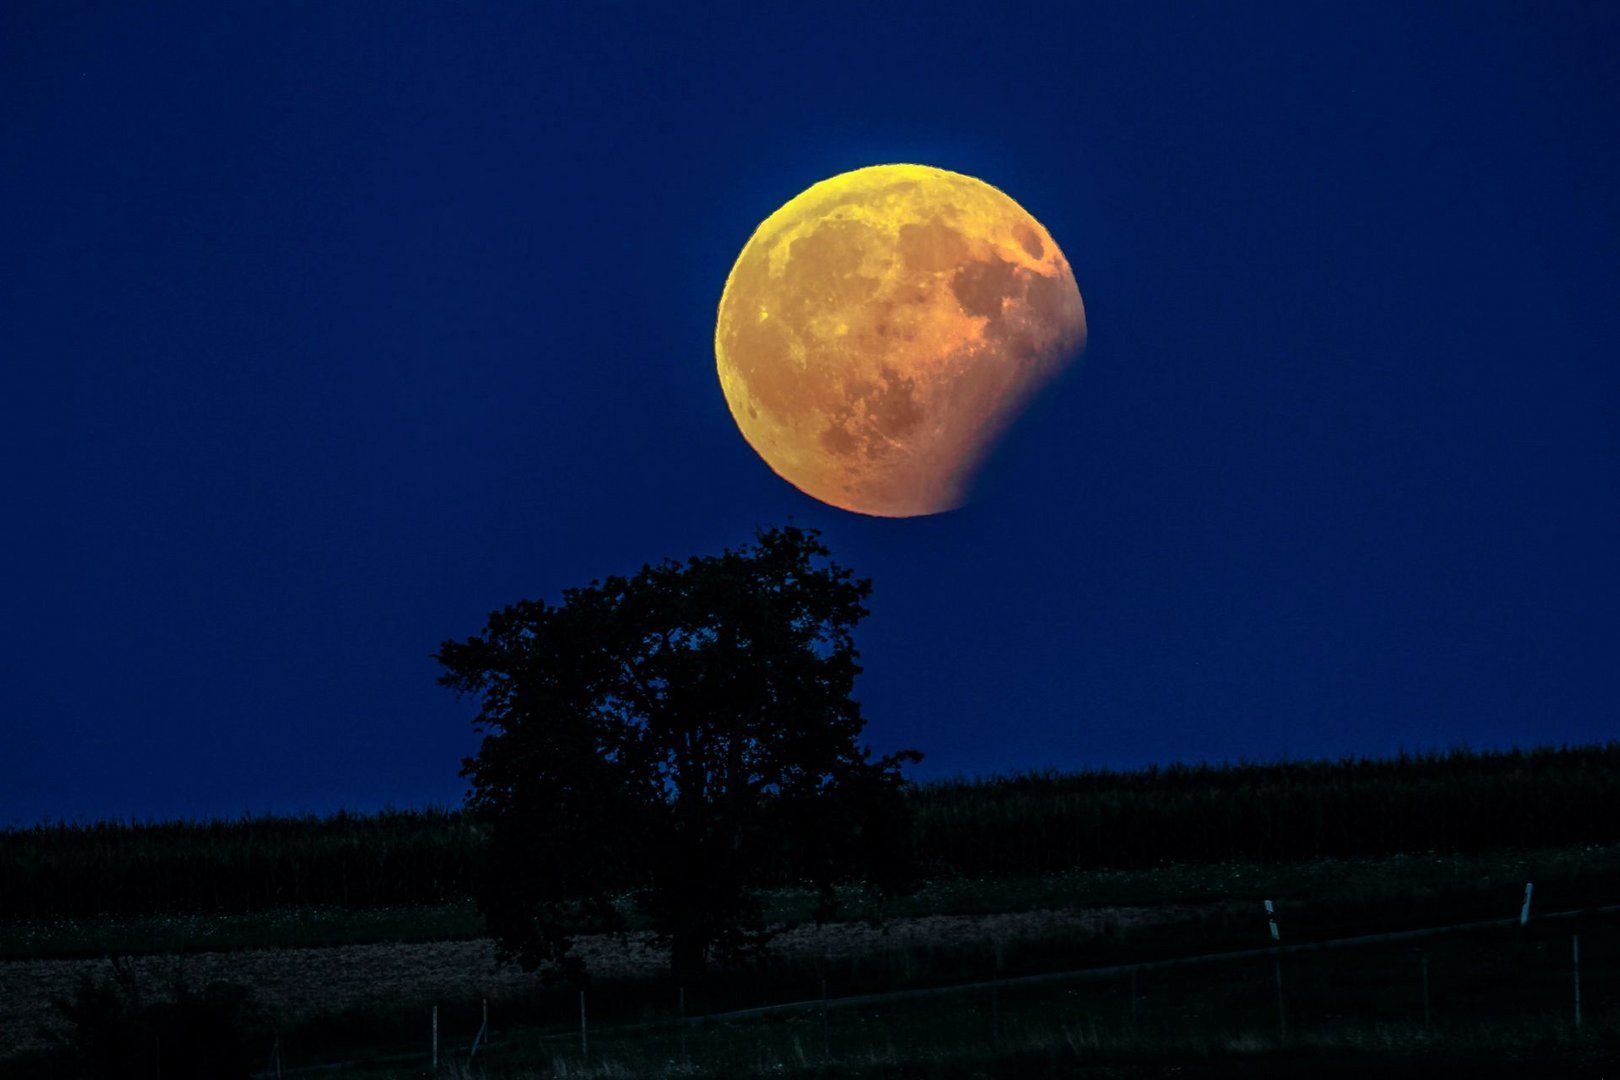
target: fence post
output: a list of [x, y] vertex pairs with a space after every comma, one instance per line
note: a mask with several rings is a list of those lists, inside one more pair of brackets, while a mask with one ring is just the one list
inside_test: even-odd
[[581, 1045], [582, 1061], [588, 1060], [588, 1048], [586, 1020], [585, 992], [582, 988], [579, 992]]
[[1268, 917], [1270, 935], [1273, 941], [1278, 941], [1280, 940], [1278, 927], [1274, 916], [1275, 912], [1273, 901], [1267, 898], [1264, 902], [1264, 907]]
[[1003, 963], [1003, 945], [1001, 940], [998, 936], [995, 947], [995, 964], [992, 981], [992, 1011], [993, 1033], [993, 1046], [999, 1049], [1001, 1044], [1001, 1032], [999, 1020], [999, 979]]
[[1533, 886], [1533, 882], [1526, 882], [1520, 917], [1520, 925], [1525, 926], [1529, 917]]
[[829, 1054], [827, 969], [830, 959], [828, 951], [824, 949], [820, 967], [821, 1012], [822, 1046], [822, 1063], [826, 1062]]
[[431, 1011], [431, 1057], [432, 1067], [437, 1070], [439, 1054], [438, 1019], [438, 1005], [433, 1005]]
[[1132, 967], [1129, 976], [1129, 1014], [1130, 1024], [1133, 1036], [1137, 1026], [1138, 988], [1138, 971], [1137, 967]]
[[678, 1009], [681, 1045], [681, 1051], [683, 1066], [688, 1064], [687, 1045], [687, 1036], [685, 1018], [684, 993], [684, 985], [678, 987]]
[[277, 1080], [282, 1080], [283, 1072], [282, 1073], [281, 1046], [279, 1034], [279, 1029], [274, 1034], [272, 1058], [272, 1064]]
[[1582, 1026], [1580, 975], [1579, 934], [1574, 934], [1572, 940], [1573, 956], [1574, 1022], [1578, 1033]]
[[488, 1019], [487, 998], [484, 998], [482, 1006], [482, 1024], [473, 1042], [469, 1058], [469, 1064], [475, 1059], [481, 1045], [486, 1041], [488, 1027]]
[[1276, 958], [1274, 962], [1274, 969], [1277, 992], [1279, 1028], [1279, 1044], [1286, 1044], [1287, 1038], [1286, 1016], [1283, 989], [1283, 983], [1280, 958]]
[[1426, 1029], [1430, 1028], [1431, 1023], [1430, 995], [1427, 956], [1420, 953], [1424, 1017], [1424, 1024]]

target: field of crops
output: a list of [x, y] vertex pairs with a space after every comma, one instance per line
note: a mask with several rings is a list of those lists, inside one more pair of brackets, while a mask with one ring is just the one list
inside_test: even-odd
[[[1415, 852], [1456, 853], [1620, 842], [1620, 741], [1586, 747], [1479, 753], [1463, 751], [1380, 759], [1056, 773], [927, 783], [911, 790], [915, 845], [931, 877], [1031, 876], [1080, 868], [1127, 868], [1190, 863], [1271, 862]], [[485, 827], [454, 810], [428, 809], [315, 817], [270, 817], [206, 822], [54, 824], [0, 831], [0, 921], [195, 912], [226, 913], [305, 907], [363, 909], [455, 903], [469, 896], [486, 842]]]
[[1042, 873], [1077, 866], [1133, 867], [1167, 863], [1280, 862], [1404, 852], [1460, 853], [1620, 840], [1620, 741], [1600, 745], [1488, 753], [1460, 751], [1389, 758], [1229, 766], [1182, 766], [1126, 772], [1047, 773], [984, 781], [933, 783], [915, 790], [916, 843], [924, 856], [969, 876]]

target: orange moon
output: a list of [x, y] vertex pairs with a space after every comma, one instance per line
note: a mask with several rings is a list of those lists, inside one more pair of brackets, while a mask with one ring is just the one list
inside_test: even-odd
[[1046, 229], [1008, 195], [977, 178], [923, 165], [899, 164], [861, 168], [817, 183], [772, 213], [752, 234], [728, 276], [719, 305], [715, 342], [719, 376], [730, 411], [746, 440], [776, 473], [811, 497], [847, 510], [889, 518], [934, 514], [962, 505], [982, 459], [1032, 396], [1082, 350], [1087, 335], [1083, 303], [1069, 264]]

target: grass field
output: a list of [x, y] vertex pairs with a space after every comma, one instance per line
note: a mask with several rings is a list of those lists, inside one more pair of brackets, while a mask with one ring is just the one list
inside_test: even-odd
[[[1270, 944], [1258, 892], [1272, 889], [1288, 942], [1317, 940], [1340, 932], [1347, 881], [1359, 878], [1367, 930], [1426, 924], [1409, 904], [1385, 912], [1383, 902], [1450, 883], [1478, 891], [1442, 896], [1436, 911], [1458, 910], [1457, 895], [1474, 897], [1472, 916], [1502, 918], [1516, 913], [1525, 874], [1538, 871], [1537, 911], [1566, 907], [1573, 896], [1615, 889], [1615, 847], [1548, 852], [1424, 859], [1398, 858], [1266, 867], [1186, 867], [1099, 875], [1089, 882], [1093, 895], [1110, 900], [1177, 897], [1196, 902], [1135, 907], [1073, 905], [1081, 877], [944, 883], [912, 900], [915, 910], [888, 923], [887, 934], [859, 924], [795, 931], [766, 966], [721, 973], [685, 998], [692, 1014], [819, 997], [822, 977], [834, 996], [915, 989], [992, 978], [999, 942], [1002, 978]], [[487, 942], [373, 946], [249, 949], [234, 952], [151, 956], [144, 972], [154, 986], [179, 961], [201, 982], [218, 977], [256, 987], [267, 1008], [265, 1022], [283, 1030], [291, 1062], [314, 1063], [419, 1043], [427, 1009], [439, 1004], [447, 1044], [476, 1030], [480, 998], [488, 998], [501, 1045], [546, 1033], [536, 1019], [564, 1013], [563, 1031], [576, 1030], [567, 990], [543, 990], [515, 970], [497, 977]], [[1307, 982], [1288, 985], [1294, 1030], [1345, 1040], [1379, 1017], [1397, 1023], [1416, 985], [1415, 947], [1382, 951], [1372, 963], [1346, 964], [1344, 952], [1286, 960]], [[1558, 999], [1559, 964], [1550, 941], [1573, 930], [1532, 924], [1532, 933], [1494, 935], [1507, 949], [1495, 968], [1445, 942], [1433, 948], [1430, 968], [1436, 1023], [1456, 1021], [1465, 1035], [1476, 997], [1514, 996], [1503, 980], [1519, 969], [1556, 973], [1525, 991], [1532, 1002]], [[668, 1020], [674, 998], [658, 957], [630, 945], [589, 954], [600, 974], [591, 992], [593, 1022], [606, 1026]], [[1248, 1038], [1244, 1025], [1217, 1008], [1237, 983], [1212, 999], [1205, 976], [1189, 971], [1139, 977], [1138, 1016], [1181, 1017], [1190, 1024], [1174, 1045], [1220, 1047]], [[63, 959], [0, 963], [0, 1012], [48, 1019], [42, 987], [66, 994], [78, 969]], [[1616, 1001], [1613, 922], [1598, 921], [1586, 941], [1589, 1009], [1597, 1019]], [[1122, 983], [1063, 991], [1086, 999], [1085, 1016], [1103, 1017]], [[747, 1040], [795, 1026], [783, 1019], [748, 1029]], [[634, 1038], [620, 1048], [635, 1070], [648, 1067]], [[940, 1040], [925, 1033], [899, 1037], [897, 1052]], [[1343, 1014], [1323, 1013], [1313, 998], [1326, 987]], [[1406, 1039], [1382, 1052], [1396, 1056], [1428, 1045]], [[1579, 890], [1561, 891], [1548, 869], [1558, 867]], [[1108, 1025], [1106, 1043], [1117, 1051], [1124, 1034]], [[1314, 918], [1311, 899], [1338, 898]], [[846, 1056], [889, 1051], [851, 1045]], [[1066, 896], [1072, 906], [1054, 909], [1046, 902]], [[99, 970], [98, 961], [80, 960], [81, 970]], [[1044, 1000], [1057, 992], [1039, 989], [1031, 999]]]
[[[1574, 1030], [1567, 959], [1569, 926], [1471, 934], [1427, 944], [1421, 953], [1408, 944], [1300, 954], [1282, 958], [1284, 1015], [1279, 1019], [1276, 963], [1268, 958], [1204, 964], [1036, 987], [1005, 986], [942, 998], [819, 1012], [688, 1030], [684, 1052], [679, 1034], [668, 1030], [620, 1036], [599, 1032], [583, 1057], [571, 1031], [550, 1042], [549, 1063], [558, 1076], [998, 1075], [1072, 1075], [1110, 1069], [1131, 1073], [1243, 1075], [1261, 1068], [1277, 1075], [1352, 1074], [1393, 1065], [1461, 1071], [1560, 1064], [1569, 1069], [1613, 1063], [1620, 1044], [1620, 927], [1583, 925], [1585, 952], [1583, 1029]], [[496, 1045], [486, 1062], [488, 1076], [534, 1073], [530, 1031]], [[1426, 961], [1430, 985], [1429, 1014], [1424, 1020], [1422, 971]], [[406, 1067], [383, 1075], [423, 1075]]]
[[[1590, 844], [1533, 851], [1505, 851], [1464, 854], [1401, 854], [1287, 863], [1188, 864], [1119, 870], [1076, 870], [1029, 877], [939, 878], [887, 907], [886, 916], [968, 915], [1046, 910], [1181, 906], [1209, 908], [1227, 903], [1255, 905], [1266, 897], [1283, 904], [1283, 919], [1292, 931], [1323, 935], [1490, 917], [1515, 910], [1525, 880], [1536, 880], [1541, 902], [1567, 908], [1620, 900], [1620, 844]], [[253, 948], [296, 948], [377, 943], [471, 940], [483, 936], [482, 918], [471, 900], [443, 904], [369, 909], [285, 908], [238, 914], [193, 913], [143, 916], [97, 916], [0, 922], [0, 960], [181, 953]], [[766, 915], [771, 924], [810, 919], [815, 894], [803, 888], [772, 891]], [[857, 890], [845, 889], [846, 918], [868, 915]], [[626, 903], [623, 909], [632, 929], [644, 929], [644, 922]], [[1249, 929], [1265, 927], [1259, 917]]]
[[[442, 1076], [529, 1077], [1024, 1076], [1363, 1075], [1373, 1069], [1404, 1075], [1546, 1075], [1605, 1075], [1620, 1058], [1620, 920], [1610, 917], [1543, 921], [1401, 942], [1182, 964], [1032, 985], [1008, 982], [920, 999], [819, 1008], [819, 986], [806, 986], [798, 996], [811, 1007], [762, 1019], [709, 1022], [678, 1029], [672, 1007], [598, 1019], [593, 991], [588, 1048], [582, 1053], [573, 991], [543, 993], [499, 1013], [476, 1071], [463, 1068], [479, 1014], [475, 1000], [440, 1006]], [[427, 1077], [426, 1010], [412, 1003], [409, 1029], [369, 1031], [371, 1053], [414, 1055], [414, 1061], [352, 1065], [342, 1075], [367, 1079]], [[367, 1048], [306, 1044], [321, 1031], [310, 1027], [285, 1034], [288, 1068], [332, 1061]], [[1577, 932], [1582, 942], [1582, 1027], [1574, 1024], [1571, 943]], [[19, 1077], [45, 1074], [24, 1065]], [[615, 1031], [615, 1022], [646, 1025]]]
[[[485, 840], [481, 827], [453, 811], [409, 811], [367, 816], [150, 825], [104, 824], [0, 831], [0, 1076], [62, 1076], [34, 1054], [51, 996], [119, 954], [154, 988], [178, 965], [195, 977], [239, 982], [256, 992], [255, 1039], [280, 1031], [290, 1067], [391, 1053], [423, 1054], [426, 1011], [439, 1005], [447, 1058], [465, 1050], [487, 998], [494, 1035], [477, 1076], [538, 1077], [1365, 1075], [1367, 1071], [1508, 1075], [1551, 1066], [1560, 1075], [1612, 1075], [1620, 1053], [1620, 934], [1613, 919], [1548, 922], [1395, 946], [1294, 953], [1282, 959], [1284, 1018], [1279, 1018], [1274, 962], [1232, 960], [1138, 971], [1134, 993], [1124, 977], [998, 988], [993, 1006], [983, 991], [688, 1028], [684, 1056], [671, 1019], [675, 992], [625, 897], [631, 935], [580, 941], [593, 966], [591, 1055], [577, 1053], [577, 1001], [497, 962], [465, 887]], [[723, 971], [685, 993], [690, 1015], [804, 999], [877, 994], [1270, 946], [1262, 900], [1274, 900], [1284, 944], [1517, 915], [1525, 881], [1534, 881], [1536, 913], [1620, 903], [1620, 742], [1600, 747], [1346, 762], [1033, 776], [918, 788], [916, 844], [931, 872], [923, 889], [876, 912], [852, 888], [840, 919], [884, 918], [884, 931], [857, 921], [786, 929], [762, 965]], [[785, 884], [769, 892], [768, 922], [787, 926], [810, 919], [814, 894]], [[1585, 1024], [1574, 1031], [1568, 947], [1582, 933]], [[359, 1078], [426, 1075], [409, 1062], [343, 1072]], [[1430, 993], [1425, 1023], [1420, 979], [1426, 964]]]

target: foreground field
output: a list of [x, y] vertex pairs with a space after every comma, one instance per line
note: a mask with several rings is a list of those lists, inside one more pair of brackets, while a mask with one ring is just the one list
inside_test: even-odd
[[[41, 1052], [61, 1019], [52, 1004], [93, 974], [122, 969], [147, 1002], [163, 999], [179, 974], [193, 989], [223, 981], [251, 993], [247, 1019], [256, 1062], [278, 1045], [284, 1068], [334, 1064], [361, 1080], [423, 1076], [430, 1011], [438, 1009], [446, 1076], [464, 1068], [487, 1002], [490, 1038], [479, 1047], [478, 1077], [962, 1076], [1363, 1075], [1413, 1069], [1482, 1075], [1620, 1075], [1620, 934], [1613, 917], [1541, 918], [1549, 913], [1620, 904], [1620, 742], [1603, 746], [1355, 761], [1039, 775], [923, 786], [911, 794], [925, 887], [878, 909], [857, 889], [845, 890], [841, 921], [814, 927], [812, 892], [783, 881], [768, 894], [767, 921], [784, 929], [759, 964], [712, 971], [702, 985], [674, 987], [627, 890], [618, 900], [631, 932], [578, 940], [589, 967], [589, 1049], [579, 1043], [579, 995], [500, 964], [467, 888], [488, 841], [482, 826], [452, 811], [148, 825], [105, 823], [0, 832], [0, 1076], [61, 1077]], [[1272, 948], [1266, 902], [1272, 901], [1284, 950], [1359, 935], [1507, 919], [1513, 924], [1394, 944], [1367, 942], [1259, 959], [1241, 954]], [[770, 1018], [717, 1020], [679, 1030], [676, 1020], [809, 1001]], [[1574, 1026], [1573, 935], [1583, 940], [1584, 1015]], [[1530, 926], [1516, 926], [1526, 881], [1536, 885]], [[1017, 980], [1084, 970], [1061, 984]]]
[[[157, 990], [179, 970], [193, 986], [221, 980], [251, 987], [263, 1012], [280, 1026], [295, 1028], [328, 1016], [374, 1017], [424, 1012], [434, 1003], [461, 1008], [488, 998], [500, 1013], [519, 1014], [542, 997], [535, 977], [498, 962], [492, 942], [483, 940], [353, 945], [321, 948], [264, 949], [143, 956], [126, 963], [143, 985]], [[880, 930], [862, 923], [809, 924], [781, 934], [772, 944], [767, 962], [789, 988], [794, 975], [823, 965], [840, 973], [834, 989], [893, 985], [903, 968], [916, 975], [929, 963], [964, 964], [967, 958], [990, 957], [997, 943], [1012, 951], [1083, 947], [1120, 934], [1179, 926], [1190, 917], [1219, 911], [1216, 905], [1203, 909], [1181, 907], [1076, 909], [976, 915], [932, 915], [894, 920]], [[41, 1031], [55, 1016], [50, 1000], [69, 995], [82, 975], [107, 976], [111, 967], [106, 959], [36, 959], [0, 962], [0, 1044], [14, 1052], [45, 1047]], [[668, 966], [668, 951], [650, 948], [650, 932], [580, 937], [576, 946], [595, 978], [623, 998], [627, 984], [659, 982]], [[695, 1008], [704, 997], [694, 988], [691, 999]], [[815, 982], [800, 975], [798, 990]], [[369, 1027], [390, 1026], [373, 1018]], [[710, 993], [710, 1004], [726, 1000]], [[865, 964], [865, 978], [854, 977]]]
[[[673, 1003], [595, 1008], [624, 984], [587, 992], [593, 1004], [587, 1045], [581, 1043], [573, 992], [517, 993], [491, 1003], [491, 1036], [467, 1069], [479, 1003], [464, 996], [440, 1005], [441, 1072], [430, 1072], [425, 1003], [391, 995], [385, 1007], [402, 1011], [391, 1031], [377, 1013], [328, 1016], [326, 1027], [283, 1028], [286, 1068], [347, 1063], [337, 1072], [354, 1080], [473, 1076], [512, 1080], [559, 1078], [937, 1077], [1338, 1075], [1604, 1076], [1620, 1061], [1620, 919], [1611, 916], [1536, 921], [1388, 943], [1377, 942], [1079, 972], [1045, 983], [981, 977], [974, 985], [839, 1001], [835, 986], [824, 1008], [813, 985], [791, 996], [804, 1004], [756, 1019], [723, 1019], [679, 1027]], [[457, 957], [420, 947], [413, 966], [402, 956], [365, 958], [363, 953], [279, 959], [308, 981], [284, 987], [299, 1001], [327, 994], [321, 974], [361, 986], [368, 977], [391, 979], [396, 992], [431, 989], [443, 966], [486, 961], [488, 954]], [[1064, 940], [1065, 926], [1026, 916], [1016, 927], [979, 920], [896, 927], [944, 956], [952, 945], [1019, 928], [1033, 941]], [[1578, 1027], [1573, 1007], [1571, 949], [1576, 933], [1581, 941], [1583, 1006]], [[872, 942], [843, 929], [848, 955], [873, 959]], [[331, 1041], [333, 1028], [344, 1024], [363, 1040]], [[18, 1059], [18, 1077], [49, 1075]], [[990, 976], [995, 969], [956, 971], [956, 975]], [[809, 951], [840, 942], [801, 941]], [[397, 982], [414, 969], [418, 983]], [[458, 988], [439, 984], [446, 998]]]
[[[1404, 942], [1160, 966], [1036, 984], [1007, 981], [918, 998], [815, 1007], [760, 1019], [704, 1024], [681, 1032], [669, 1022], [626, 1031], [598, 1030], [582, 1049], [570, 1017], [499, 1033], [476, 1074], [491, 1077], [759, 1077], [778, 1076], [1014, 1078], [1048, 1076], [1364, 1076], [1368, 1075], [1605, 1076], [1620, 1062], [1620, 921], [1609, 918], [1481, 930]], [[1574, 1021], [1569, 948], [1576, 931], [1582, 937], [1584, 1006], [1579, 1028]], [[425, 1077], [418, 1063], [354, 1072], [355, 1077]]]
[[[1553, 851], [1446, 857], [1326, 860], [1287, 866], [1181, 867], [932, 884], [879, 929], [862, 922], [799, 926], [779, 936], [761, 967], [715, 972], [710, 985], [685, 991], [690, 1015], [789, 1001], [888, 992], [1267, 946], [1271, 942], [1260, 899], [1273, 899], [1288, 942], [1516, 915], [1525, 879], [1537, 880], [1537, 912], [1620, 901], [1620, 848], [1582, 847]], [[487, 1063], [497, 1066], [515, 1048], [577, 1033], [577, 1004], [570, 991], [542, 989], [535, 977], [498, 964], [490, 941], [472, 935], [453, 940], [152, 953], [124, 963], [154, 991], [180, 971], [194, 987], [219, 979], [252, 989], [260, 1029], [281, 1031], [289, 1065], [418, 1052], [430, 1007], [438, 1005], [447, 1047], [469, 1043], [486, 1000], [496, 1036]], [[1487, 936], [1505, 960], [1485, 967], [1478, 949], [1436, 944], [1427, 962], [1437, 1023], [1454, 1009], [1450, 1049], [1479, 1042], [1468, 1027], [1507, 999], [1535, 1013], [1563, 994], [1568, 974], [1559, 958], [1571, 928], [1533, 925], [1525, 933]], [[609, 1027], [671, 1020], [677, 996], [663, 975], [668, 960], [640, 932], [580, 939], [578, 947], [593, 972], [589, 1015], [601, 1028], [595, 1069], [614, 1042], [620, 1076], [650, 1075], [660, 1045], [608, 1034]], [[1288, 992], [1292, 1030], [1331, 1040], [1384, 1039], [1363, 1026], [1414, 1021], [1418, 954], [1408, 947], [1379, 955], [1371, 990], [1355, 990], [1339, 958], [1299, 985], [1315, 960], [1291, 958]], [[68, 994], [82, 974], [107, 972], [109, 961], [84, 955], [47, 956], [53, 943], [83, 949], [85, 932], [67, 923], [11, 938], [13, 948], [36, 955], [0, 963], [0, 1060], [43, 1048], [53, 997]], [[1273, 1023], [1274, 998], [1236, 1014], [1222, 1013], [1227, 994], [1200, 990], [1200, 977], [1144, 974], [1136, 990], [1137, 1023], [1157, 1015], [1160, 1036], [1196, 1057], [1245, 1046], [1255, 1023]], [[851, 1069], [863, 1055], [910, 1054], [936, 1051], [959, 1026], [904, 1035], [900, 1013], [875, 1014], [844, 1054]], [[1587, 1013], [1596, 1025], [1618, 999], [1614, 921], [1595, 920], [1586, 932]], [[1131, 1014], [1117, 979], [1086, 997], [1085, 1017], [1114, 1017], [1093, 1038], [1122, 1053], [1149, 1064], [1139, 1028], [1118, 1028]], [[803, 1018], [737, 1030], [714, 1050], [734, 1067], [730, 1039], [766, 1046], [770, 1032], [802, 1032]], [[1046, 1018], [1027, 1025], [1032, 1054], [1052, 1032], [1073, 1030], [1073, 1022]], [[1380, 1051], [1389, 1059], [1430, 1046], [1431, 1031]], [[809, 896], [783, 892], [772, 910], [801, 916]], [[115, 937], [150, 928], [139, 920], [132, 925], [100, 924], [96, 932]], [[1095, 902], [1150, 895], [1165, 901], [1150, 906]], [[793, 1065], [798, 1051], [786, 1043], [772, 1067]], [[412, 925], [406, 912], [364, 926]], [[1004, 1001], [1015, 1016], [1020, 994], [1009, 980]], [[959, 1056], [966, 1062], [979, 1053], [970, 1038]], [[1553, 973], [1539, 989], [1525, 972]], [[548, 1068], [581, 1068], [547, 1054]], [[536, 1069], [517, 1053], [510, 1068]], [[828, 1037], [846, 1022], [828, 1018]], [[1057, 991], [1029, 990], [1036, 1002]], [[1186, 1029], [1161, 1027], [1179, 1016]], [[233, 929], [266, 931], [263, 922]]]

